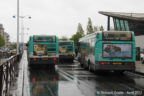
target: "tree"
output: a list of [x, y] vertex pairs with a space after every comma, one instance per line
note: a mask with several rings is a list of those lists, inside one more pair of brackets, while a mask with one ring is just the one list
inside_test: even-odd
[[73, 36], [69, 39], [72, 40], [73, 40], [75, 44], [75, 48], [77, 49], [77, 46], [79, 39], [85, 35], [84, 32], [84, 31], [81, 24], [79, 23], [78, 25], [76, 34], [72, 35]]
[[102, 25], [99, 27], [100, 31], [104, 31], [104, 29]]
[[98, 26], [94, 26], [94, 32], [98, 31]]
[[84, 31], [81, 24], [79, 23], [78, 22], [77, 33], [79, 33], [81, 36], [82, 38], [85, 34], [84, 33]]
[[87, 29], [87, 34], [95, 33], [94, 32], [92, 24], [91, 18], [88, 18], [88, 22]]
[[4, 46], [5, 45], [5, 41], [3, 37], [0, 35], [0, 47]]
[[67, 40], [69, 39], [65, 36], [61, 36], [63, 37], [58, 40]]

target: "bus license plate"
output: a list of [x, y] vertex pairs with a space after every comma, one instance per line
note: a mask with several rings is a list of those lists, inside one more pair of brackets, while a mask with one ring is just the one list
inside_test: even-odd
[[42, 58], [42, 60], [48, 60], [48, 58]]
[[117, 62], [112, 63], [115, 64], [121, 64], [123, 63]]

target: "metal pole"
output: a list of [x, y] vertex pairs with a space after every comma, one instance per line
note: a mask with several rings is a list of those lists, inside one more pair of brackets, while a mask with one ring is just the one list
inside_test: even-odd
[[110, 16], [108, 16], [107, 28], [107, 31], [111, 30], [110, 29]]
[[19, 0], [17, 0], [17, 54], [19, 54]]
[[24, 16], [21, 16], [21, 47], [23, 52], [24, 39], [24, 26], [23, 22]]
[[2, 94], [3, 92], [3, 66], [4, 65], [0, 66], [0, 96], [4, 95]]

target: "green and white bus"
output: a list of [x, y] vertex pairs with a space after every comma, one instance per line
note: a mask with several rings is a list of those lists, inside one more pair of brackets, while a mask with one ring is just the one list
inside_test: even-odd
[[74, 41], [70, 40], [62, 40], [60, 41], [59, 42], [59, 59], [60, 61], [69, 60], [71, 62], [73, 62], [75, 54], [75, 52]]
[[79, 46], [78, 53], [78, 59], [80, 62], [81, 66], [90, 70], [96, 71], [101, 70], [106, 70], [113, 71], [122, 72], [126, 70], [131, 70], [129, 71], [135, 70], [136, 52], [135, 36], [133, 32], [127, 31], [105, 31], [103, 32], [99, 32], [88, 35], [84, 37], [80, 38], [78, 46]]
[[28, 43], [28, 62], [30, 65], [33, 64], [53, 64], [53, 65], [57, 63], [58, 63], [59, 59], [59, 49], [58, 38], [54, 35], [33, 35], [35, 36], [31, 36]]

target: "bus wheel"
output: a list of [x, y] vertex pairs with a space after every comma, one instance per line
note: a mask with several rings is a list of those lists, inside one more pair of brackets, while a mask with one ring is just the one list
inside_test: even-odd
[[91, 71], [92, 71], [91, 68], [90, 63], [88, 66], [88, 70]]
[[91, 65], [89, 60], [88, 63], [88, 70], [91, 71], [93, 71], [91, 69]]
[[70, 63], [73, 63], [73, 59], [69, 59]]
[[141, 59], [141, 63], [144, 64], [144, 59]]
[[80, 66], [83, 67], [83, 64], [80, 63]]

